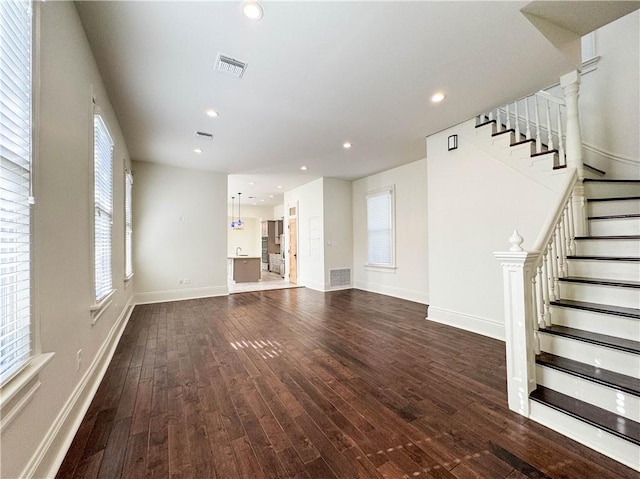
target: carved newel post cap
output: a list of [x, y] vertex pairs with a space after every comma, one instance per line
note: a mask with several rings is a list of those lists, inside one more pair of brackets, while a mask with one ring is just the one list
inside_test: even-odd
[[515, 229], [514, 231], [510, 238], [509, 237], [509, 242], [511, 245], [509, 251], [516, 252], [522, 252], [523, 250], [521, 246], [524, 240], [523, 239]]

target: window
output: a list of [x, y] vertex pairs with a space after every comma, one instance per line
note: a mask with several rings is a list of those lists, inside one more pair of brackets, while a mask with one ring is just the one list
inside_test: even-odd
[[367, 228], [368, 250], [368, 266], [395, 267], [394, 228], [394, 188], [390, 187], [384, 189], [369, 193], [366, 198], [367, 208]]
[[132, 257], [132, 197], [133, 175], [130, 171], [125, 171], [125, 279], [129, 279], [133, 276]]
[[113, 142], [101, 114], [94, 114], [94, 271], [95, 301], [97, 305], [109, 296], [113, 290], [112, 283], [112, 244], [113, 192]]
[[30, 272], [31, 256], [31, 203], [32, 129], [32, 3], [23, 1], [0, 1], [0, 172], [1, 176], [0, 193], [0, 387], [26, 365], [32, 354], [31, 323], [31, 276]]

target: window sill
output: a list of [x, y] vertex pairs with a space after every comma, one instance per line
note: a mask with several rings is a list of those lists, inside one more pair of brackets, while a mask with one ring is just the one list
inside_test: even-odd
[[90, 306], [90, 310], [92, 313], [93, 318], [92, 321], [92, 325], [96, 324], [96, 323], [100, 317], [106, 310], [111, 303], [112, 298], [116, 290], [112, 289], [100, 302]]
[[23, 410], [33, 397], [40, 386], [39, 373], [49, 362], [55, 354], [54, 352], [34, 356], [24, 368], [4, 386], [0, 390], [0, 410], [2, 410], [2, 417], [0, 421], [0, 434], [16, 416]]
[[394, 265], [383, 265], [369, 264], [365, 264], [365, 268], [368, 270], [372, 271], [376, 271], [388, 273], [394, 273], [395, 275], [396, 266]]
[[124, 284], [125, 290], [129, 285], [130, 283], [133, 278], [135, 273], [133, 273], [130, 275], [125, 277], [124, 280]]

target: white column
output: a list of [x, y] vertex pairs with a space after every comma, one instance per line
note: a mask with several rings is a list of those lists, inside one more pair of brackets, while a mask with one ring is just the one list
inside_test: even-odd
[[582, 141], [580, 127], [578, 104], [580, 77], [579, 71], [575, 70], [562, 76], [560, 81], [564, 94], [566, 109], [566, 154], [568, 167], [575, 167], [580, 180], [583, 180], [584, 176], [582, 158]]
[[503, 270], [505, 321], [506, 355], [508, 398], [509, 409], [528, 417], [529, 415], [529, 393], [536, 388], [535, 367], [535, 346], [534, 327], [532, 315], [532, 296], [531, 279], [534, 273], [533, 264], [538, 257], [538, 253], [526, 253], [520, 246], [522, 239], [515, 231], [514, 236], [510, 239], [512, 246], [510, 251], [493, 253], [495, 257], [501, 262]]

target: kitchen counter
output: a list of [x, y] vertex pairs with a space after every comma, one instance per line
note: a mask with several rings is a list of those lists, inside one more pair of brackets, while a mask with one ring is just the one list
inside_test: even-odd
[[234, 256], [232, 257], [228, 257], [228, 279], [237, 283], [246, 282], [257, 282], [260, 278], [261, 258], [256, 256]]

